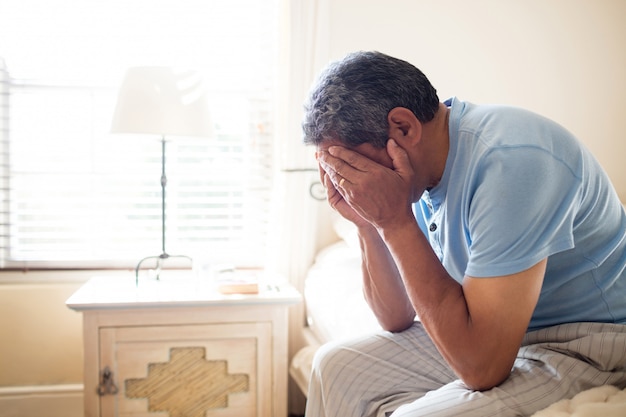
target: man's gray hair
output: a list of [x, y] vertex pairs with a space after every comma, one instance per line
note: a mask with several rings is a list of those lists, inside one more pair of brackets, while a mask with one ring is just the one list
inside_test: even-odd
[[348, 55], [341, 60], [330, 64], [321, 74], [313, 88], [305, 105], [305, 114], [303, 124], [304, 142], [309, 145], [318, 145], [326, 140], [333, 139], [347, 146], [354, 147], [364, 143], [369, 143], [378, 148], [384, 147], [388, 140], [388, 123], [387, 118], [389, 111], [396, 107], [403, 107], [412, 111], [420, 122], [425, 123], [432, 120], [440, 104], [436, 91], [423, 73], [410, 63], [378, 52], [357, 52]]

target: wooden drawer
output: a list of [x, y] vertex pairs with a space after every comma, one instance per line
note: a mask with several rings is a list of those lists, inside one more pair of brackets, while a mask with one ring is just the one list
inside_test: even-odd
[[272, 382], [271, 323], [234, 323], [169, 326], [121, 327], [101, 328], [99, 332], [100, 342], [100, 371], [109, 368], [118, 393], [101, 396], [101, 411], [103, 416], [116, 415], [124, 417], [155, 416], [154, 412], [164, 412], [171, 417], [189, 417], [222, 416], [226, 417], [271, 416], [271, 399], [269, 395]]

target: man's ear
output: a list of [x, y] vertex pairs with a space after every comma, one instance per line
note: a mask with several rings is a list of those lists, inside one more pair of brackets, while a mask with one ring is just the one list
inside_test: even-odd
[[422, 135], [422, 125], [412, 111], [403, 107], [396, 107], [389, 112], [387, 117], [389, 128], [389, 138], [393, 138], [401, 147], [404, 147], [416, 144], [420, 142]]

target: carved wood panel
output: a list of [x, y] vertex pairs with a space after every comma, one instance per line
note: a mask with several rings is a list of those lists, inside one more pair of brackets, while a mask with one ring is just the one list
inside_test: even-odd
[[272, 382], [271, 335], [271, 325], [267, 323], [236, 323], [232, 324], [216, 324], [104, 328], [100, 330], [101, 355], [100, 366], [109, 366], [119, 389], [119, 394], [101, 397], [102, 415], [124, 417], [248, 417], [269, 415]]
[[125, 393], [128, 398], [148, 398], [148, 410], [152, 412], [161, 411], [167, 411], [170, 417], [204, 417], [209, 409], [220, 408], [228, 408], [228, 394], [249, 391], [249, 374], [228, 374], [228, 362], [224, 360], [205, 360], [205, 349], [201, 347], [171, 348], [169, 362], [148, 364], [148, 376], [144, 378], [134, 378], [125, 380]]

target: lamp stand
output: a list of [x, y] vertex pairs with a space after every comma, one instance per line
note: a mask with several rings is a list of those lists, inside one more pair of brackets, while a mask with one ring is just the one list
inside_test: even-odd
[[143, 262], [150, 259], [156, 259], [156, 279], [159, 280], [162, 266], [165, 260], [171, 258], [185, 258], [192, 262], [192, 257], [184, 255], [170, 255], [166, 252], [165, 235], [166, 224], [165, 211], [166, 204], [165, 199], [165, 189], [167, 184], [167, 180], [165, 166], [166, 159], [165, 158], [166, 141], [163, 135], [161, 141], [162, 147], [162, 171], [161, 178], [162, 202], [161, 206], [162, 210], [162, 252], [160, 255], [146, 257], [139, 261], [135, 269], [136, 277], [136, 286], [138, 286], [138, 276], [140, 267]]

